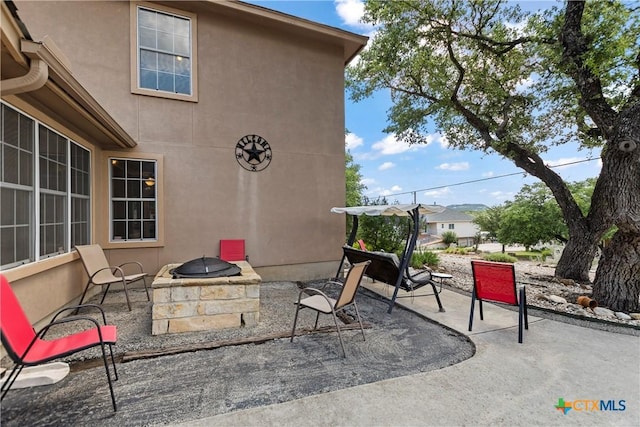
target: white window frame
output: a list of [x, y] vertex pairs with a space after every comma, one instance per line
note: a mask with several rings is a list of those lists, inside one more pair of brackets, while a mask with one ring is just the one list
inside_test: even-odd
[[[160, 206], [158, 184], [158, 177], [160, 165], [157, 159], [112, 156], [108, 158], [109, 166], [109, 243], [118, 244], [132, 242], [158, 242], [160, 234], [159, 211]], [[153, 176], [146, 176], [141, 173], [139, 177], [128, 177], [124, 171], [124, 177], [117, 177], [113, 175], [114, 166], [118, 162], [123, 162], [127, 165], [137, 162], [153, 163]], [[140, 194], [132, 197], [128, 193], [128, 183], [134, 184], [139, 183]], [[125, 192], [124, 196], [115, 193], [113, 183], [117, 181], [122, 181]], [[140, 223], [140, 237], [132, 236], [129, 232], [130, 225]], [[145, 223], [153, 223], [155, 232], [153, 237], [146, 236], [144, 230]], [[123, 204], [123, 217], [116, 218], [115, 203]], [[143, 197], [143, 188], [150, 190], [153, 197]], [[123, 223], [125, 229], [117, 231], [115, 226], [116, 222]], [[145, 203], [149, 207], [152, 202], [151, 214], [146, 214]]]
[[[87, 200], [88, 211], [86, 221], [82, 221], [86, 226], [86, 239], [80, 243], [88, 244], [91, 240], [91, 206], [92, 202], [91, 181], [91, 162], [92, 154], [90, 150], [67, 136], [63, 132], [57, 131], [17, 108], [2, 101], [2, 106], [14, 111], [32, 122], [33, 146], [31, 153], [32, 185], [23, 185], [5, 182], [0, 182], [0, 187], [29, 192], [28, 208], [29, 228], [28, 257], [23, 259], [17, 259], [13, 262], [2, 265], [2, 269], [7, 269], [35, 262], [73, 251], [71, 236], [73, 225], [79, 222], [73, 222], [72, 200], [80, 198]], [[58, 247], [45, 253], [41, 253], [44, 249], [41, 239], [45, 234], [43, 227], [50, 224], [44, 224], [41, 213], [44, 208], [40, 199], [49, 195], [57, 197], [62, 203], [62, 220], [58, 222], [58, 227], [62, 227], [63, 236]], [[77, 170], [72, 164], [71, 149], [73, 145], [85, 151], [88, 156], [87, 163], [87, 172], [88, 178], [86, 194], [72, 193], [72, 169]], [[59, 136], [65, 143], [66, 159], [43, 159], [40, 155], [40, 128]], [[63, 167], [65, 180], [64, 189], [49, 189], [41, 187], [41, 161], [48, 161], [56, 167]], [[2, 226], [6, 228], [12, 227], [17, 228], [17, 224]], [[14, 214], [17, 209], [14, 205]]]
[[[197, 16], [192, 13], [163, 6], [156, 4], [144, 2], [131, 2], [130, 10], [131, 32], [131, 62], [132, 66], [131, 75], [131, 92], [136, 94], [194, 102], [198, 102], [197, 65], [197, 43], [196, 39], [197, 31]], [[191, 92], [188, 94], [141, 87], [140, 81], [141, 77], [141, 61], [140, 56], [143, 49], [140, 45], [139, 12], [141, 9], [183, 19], [188, 20], [190, 25], [189, 39], [190, 80]], [[179, 59], [182, 55], [177, 55], [175, 49], [166, 50], [160, 49], [156, 46], [154, 53], [166, 54], [171, 55]], [[164, 35], [169, 35], [173, 33], [168, 32]]]

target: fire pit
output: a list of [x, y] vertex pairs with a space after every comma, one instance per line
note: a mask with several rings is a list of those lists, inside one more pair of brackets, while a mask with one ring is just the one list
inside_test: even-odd
[[[199, 258], [184, 264], [169, 264], [163, 267], [155, 277], [153, 282], [152, 335], [221, 329], [257, 325], [259, 318], [259, 299], [261, 278], [246, 261], [227, 263], [216, 258]], [[196, 270], [204, 265], [203, 274], [197, 274]], [[219, 274], [233, 274], [237, 275], [214, 277]], [[189, 268], [179, 269], [188, 264]]]

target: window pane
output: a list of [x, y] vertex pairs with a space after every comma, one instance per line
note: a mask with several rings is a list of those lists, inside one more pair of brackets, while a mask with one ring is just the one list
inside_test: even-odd
[[139, 35], [139, 39], [140, 47], [143, 47], [155, 49], [157, 48], [156, 39], [156, 31], [152, 29], [144, 28], [140, 28]]
[[18, 173], [18, 149], [13, 147], [9, 145], [4, 145], [3, 160], [4, 182], [19, 184]]
[[15, 205], [14, 197], [15, 191], [11, 189], [5, 188], [0, 188], [0, 225], [15, 225], [15, 220], [14, 203]]
[[173, 32], [173, 20], [174, 20], [173, 16], [166, 14], [158, 12], [157, 13], [157, 28], [160, 30], [168, 32]]
[[190, 77], [191, 69], [191, 64], [189, 59], [188, 58], [180, 57], [176, 57], [175, 62], [175, 73], [183, 76]]
[[174, 38], [174, 54], [181, 55], [189, 57], [190, 56], [190, 52], [189, 37], [187, 33], [187, 36], [183, 36], [175, 35]]
[[141, 221], [129, 221], [128, 223], [127, 238], [130, 239], [140, 239], [141, 237]]
[[140, 219], [141, 211], [141, 202], [128, 202], [128, 219]]
[[175, 85], [176, 83], [175, 91], [176, 93], [187, 94], [191, 94], [190, 79], [188, 76], [182, 76], [176, 75], [175, 78]]
[[141, 181], [137, 180], [128, 180], [127, 183], [127, 198], [137, 198], [141, 197]]
[[125, 180], [121, 179], [115, 179], [113, 180], [112, 181], [112, 197], [117, 198], [124, 198], [126, 197], [125, 186]]
[[149, 178], [142, 182], [142, 198], [155, 198], [155, 181], [153, 178]]
[[173, 74], [162, 73], [158, 73], [158, 89], [164, 91], [170, 92], [174, 92]]
[[158, 69], [158, 53], [145, 50], [141, 50], [140, 57], [140, 67], [145, 70], [154, 71]]
[[175, 17], [174, 22], [174, 33], [177, 35], [185, 37], [188, 39], [190, 35], [190, 21], [187, 19]]
[[139, 161], [126, 160], [126, 165], [127, 177], [130, 178], [140, 178], [141, 176], [141, 166]]
[[148, 239], [155, 239], [156, 236], [155, 221], [144, 221], [143, 224], [144, 227], [143, 232], [143, 238]]
[[158, 77], [158, 73], [154, 71], [140, 70], [140, 87], [143, 88], [157, 90], [158, 88], [158, 83], [157, 81]]
[[156, 12], [140, 8], [138, 10], [138, 21], [140, 26], [148, 27], [154, 29], [156, 28]]
[[163, 31], [158, 31], [157, 36], [158, 50], [173, 53], [174, 50], [173, 45], [173, 36], [171, 33], [167, 33]]
[[173, 73], [174, 69], [174, 57], [173, 55], [163, 54], [159, 54], [158, 57], [158, 70], [162, 72], [171, 73]]
[[125, 161], [116, 159], [112, 159], [111, 162], [111, 176], [114, 177], [122, 177], [122, 179], [125, 175], [124, 171], [125, 167]]
[[19, 155], [20, 160], [19, 163], [19, 182], [21, 185], [32, 186], [33, 184], [33, 173], [32, 169], [33, 161], [33, 155], [29, 152], [21, 151]]
[[126, 222], [124, 221], [114, 221], [113, 224], [113, 239], [116, 240], [120, 240], [125, 238], [126, 234]]
[[2, 141], [13, 146], [18, 147], [19, 145], [19, 113], [12, 109], [7, 107], [3, 107], [3, 128]]
[[122, 201], [114, 201], [112, 204], [112, 214], [114, 219], [126, 219], [126, 202]]
[[33, 152], [35, 139], [34, 134], [34, 121], [26, 117], [27, 116], [20, 115], [20, 121], [19, 119], [20, 129], [19, 133], [20, 143], [20, 148], [29, 152]]
[[16, 209], [16, 214], [15, 219], [17, 225], [29, 225], [30, 221], [30, 212], [32, 211], [31, 206], [30, 197], [32, 193], [27, 191], [15, 191]]
[[149, 202], [145, 201], [144, 203], [143, 201], [143, 219], [155, 219], [155, 202]]
[[0, 266], [8, 265], [16, 262], [16, 258], [14, 253], [15, 243], [15, 232], [14, 228], [2, 228], [0, 231]]
[[30, 255], [32, 250], [31, 245], [32, 238], [30, 236], [30, 230], [28, 226], [23, 226], [21, 227], [16, 227], [15, 232], [16, 239], [15, 242], [15, 251], [16, 261], [33, 261]]

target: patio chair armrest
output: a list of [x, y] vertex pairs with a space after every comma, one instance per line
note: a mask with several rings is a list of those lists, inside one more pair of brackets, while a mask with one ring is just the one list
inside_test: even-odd
[[[412, 275], [407, 267], [406, 272], [406, 278], [413, 283], [421, 284], [425, 284], [430, 283], [432, 279], [431, 272], [431, 271], [427, 269], [423, 270], [419, 270], [415, 273], [413, 274]], [[428, 272], [428, 277], [427, 277], [420, 279], [416, 278], [419, 276], [424, 274]]]
[[110, 271], [114, 274], [116, 271], [119, 272], [121, 278], [124, 280], [125, 275], [123, 270], [118, 266], [108, 266], [110, 267], [105, 267], [98, 270], [93, 273], [90, 278], [92, 282], [94, 280], [93, 279], [96, 275], [105, 270], [109, 270]]
[[299, 304], [302, 298], [302, 295], [305, 294], [312, 296], [313, 295], [319, 295], [326, 299], [330, 304], [330, 300], [328, 296], [323, 292], [320, 289], [308, 287], [309, 288], [304, 288], [300, 290], [298, 298], [297, 304]]
[[68, 307], [63, 308], [58, 311], [52, 318], [50, 323], [54, 322], [60, 314], [61, 314], [67, 311], [73, 310], [77, 310], [81, 308], [94, 308], [100, 311], [103, 319], [104, 324], [106, 325], [106, 316], [103, 308], [100, 306], [96, 304], [81, 304], [79, 305], [75, 305]]
[[125, 266], [129, 265], [134, 264], [138, 266], [140, 270], [140, 273], [144, 273], [144, 271], [143, 267], [141, 263], [136, 261], [129, 261], [131, 262], [126, 262], [122, 264], [121, 263], [118, 267], [122, 269]]
[[65, 318], [59, 319], [51, 322], [41, 329], [36, 335], [37, 338], [43, 339], [44, 337], [51, 327], [62, 324], [80, 321], [87, 321], [94, 324], [98, 331], [99, 336], [102, 343], [102, 334], [99, 322], [95, 319], [91, 317], [87, 316], [72, 316]]

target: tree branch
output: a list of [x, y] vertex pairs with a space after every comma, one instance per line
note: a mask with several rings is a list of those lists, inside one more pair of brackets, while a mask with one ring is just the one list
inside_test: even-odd
[[584, 60], [584, 56], [588, 51], [589, 47], [585, 36], [582, 32], [581, 25], [585, 2], [578, 0], [568, 0], [565, 11], [565, 21], [561, 31], [560, 37], [563, 48], [563, 59], [567, 67], [567, 74], [574, 80], [581, 95], [580, 104], [591, 117], [596, 125], [600, 128], [606, 138], [611, 139], [617, 114], [607, 102], [603, 94], [601, 79], [592, 72]]

